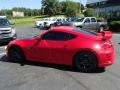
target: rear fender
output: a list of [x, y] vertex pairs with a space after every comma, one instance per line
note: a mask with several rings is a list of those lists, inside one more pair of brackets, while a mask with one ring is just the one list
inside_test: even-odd
[[92, 53], [96, 56], [97, 60], [98, 63], [100, 61], [98, 60], [99, 58], [98, 54], [94, 51], [91, 49], [85, 48], [87, 49], [81, 49], [77, 51], [74, 55], [72, 60], [73, 60], [74, 63], [74, 60], [77, 54], [83, 52], [88, 52]]

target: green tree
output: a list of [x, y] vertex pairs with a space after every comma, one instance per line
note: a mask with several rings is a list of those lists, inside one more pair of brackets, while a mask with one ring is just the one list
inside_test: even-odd
[[63, 9], [62, 10], [65, 14], [67, 17], [76, 17], [78, 13], [81, 13], [81, 10], [82, 4], [75, 2], [67, 0], [68, 1], [66, 1], [62, 3], [63, 5]]
[[75, 7], [73, 4], [72, 8], [70, 4], [69, 3], [66, 9], [65, 15], [68, 17], [76, 17], [77, 15], [76, 5]]
[[61, 12], [67, 16], [68, 17], [75, 17], [79, 15], [81, 12], [82, 14], [82, 12], [84, 9], [84, 7], [81, 3], [68, 0], [60, 2], [61, 6]]
[[34, 16], [41, 15], [41, 10], [39, 9], [33, 9], [20, 7], [15, 7], [11, 10], [15, 11], [24, 12], [25, 16]]
[[55, 15], [61, 11], [60, 8], [59, 0], [42, 0], [42, 9], [44, 9], [43, 12], [44, 10], [44, 14], [52, 16], [53, 15]]
[[90, 8], [87, 8], [85, 12], [84, 11], [84, 16], [88, 17], [92, 17], [94, 12], [94, 9]]
[[4, 10], [0, 10], [0, 15], [11, 16], [12, 16], [12, 10], [6, 9], [2, 9]]
[[82, 13], [84, 9], [85, 9], [83, 4], [79, 3], [76, 3], [78, 8], [77, 7], [78, 12]]

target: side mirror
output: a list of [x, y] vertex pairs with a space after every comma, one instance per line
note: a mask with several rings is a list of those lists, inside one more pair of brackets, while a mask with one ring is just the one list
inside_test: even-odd
[[84, 23], [87, 23], [87, 21], [84, 21]]
[[15, 23], [10, 22], [10, 25], [15, 25]]

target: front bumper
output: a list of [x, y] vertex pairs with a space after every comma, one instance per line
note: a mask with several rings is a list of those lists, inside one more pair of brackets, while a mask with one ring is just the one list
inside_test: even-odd
[[17, 34], [11, 34], [9, 35], [4, 35], [0, 36], [0, 43], [4, 43], [9, 42], [16, 39], [17, 38]]

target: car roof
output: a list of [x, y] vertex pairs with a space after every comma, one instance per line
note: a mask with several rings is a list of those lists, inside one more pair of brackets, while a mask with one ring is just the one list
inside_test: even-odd
[[0, 19], [7, 19], [5, 18], [1, 18], [0, 16]]
[[52, 27], [51, 30], [64, 31], [73, 31], [75, 28], [72, 26], [55, 26], [57, 27]]
[[55, 26], [57, 27], [52, 27], [50, 30], [54, 31], [67, 32], [73, 33], [78, 35], [81, 34], [92, 35], [97, 36], [97, 34], [98, 33], [85, 30], [82, 30], [78, 28], [71, 26]]

